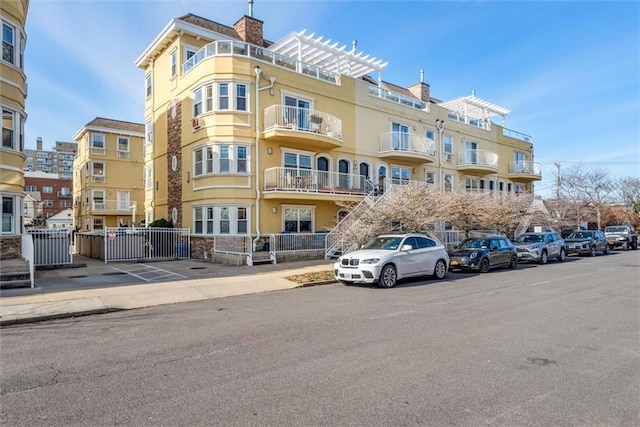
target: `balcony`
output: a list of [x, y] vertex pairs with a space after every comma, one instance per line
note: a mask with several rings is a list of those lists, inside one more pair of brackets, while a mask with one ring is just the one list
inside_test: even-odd
[[491, 120], [484, 120], [478, 119], [460, 114], [454, 111], [448, 110], [448, 118], [459, 123], [463, 123], [476, 128], [483, 129], [489, 131], [491, 128]]
[[375, 97], [379, 98], [395, 103], [419, 110], [428, 110], [428, 105], [424, 102], [418, 99], [414, 98], [373, 85], [369, 85], [368, 89], [369, 95]]
[[280, 105], [275, 105], [264, 109], [264, 138], [268, 140], [290, 144], [303, 148], [313, 147], [327, 149], [338, 148], [342, 146], [342, 120], [325, 112], [296, 107]]
[[58, 191], [57, 193], [57, 197], [60, 198], [70, 198], [72, 197], [72, 193], [69, 191]]
[[434, 144], [421, 135], [417, 134], [392, 131], [380, 135], [379, 157], [389, 160], [405, 161], [417, 163], [435, 162], [436, 157]]
[[329, 200], [357, 200], [369, 194], [374, 188], [373, 184], [366, 177], [359, 175], [317, 170], [280, 167], [265, 169], [264, 176], [264, 199], [271, 199], [312, 199], [325, 198]]
[[532, 143], [532, 136], [513, 130], [507, 128], [503, 128], [503, 135], [509, 137], [520, 140], [525, 142]]
[[89, 206], [91, 212], [98, 213], [117, 213], [121, 214], [131, 212], [132, 207], [136, 204], [132, 202], [124, 200], [113, 200], [95, 199], [97, 200], [92, 200]]
[[472, 149], [460, 151], [458, 154], [458, 170], [480, 175], [488, 173], [494, 173], [498, 171], [498, 154], [486, 150]]
[[251, 58], [259, 60], [273, 65], [282, 68], [320, 80], [334, 84], [338, 83], [339, 78], [338, 74], [304, 62], [295, 59], [291, 57], [276, 53], [262, 47], [239, 41], [219, 40], [211, 43], [203, 47], [193, 56], [183, 63], [183, 73], [187, 73], [198, 64], [208, 58], [218, 56], [233, 56]]
[[520, 181], [529, 182], [534, 181], [541, 180], [541, 170], [542, 168], [540, 163], [529, 161], [521, 161], [517, 162], [511, 162], [509, 165], [509, 175], [513, 181]]

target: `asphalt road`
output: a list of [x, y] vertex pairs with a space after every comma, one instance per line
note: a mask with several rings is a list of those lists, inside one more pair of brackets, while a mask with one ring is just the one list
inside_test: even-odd
[[444, 281], [424, 280], [405, 282], [393, 289], [336, 284], [129, 311], [84, 318], [10, 327], [1, 330], [1, 424], [5, 426], [76, 425], [292, 425], [629, 426], [640, 426], [640, 250], [590, 258], [574, 258], [545, 266], [523, 265], [517, 271], [499, 270], [483, 275], [451, 272]]

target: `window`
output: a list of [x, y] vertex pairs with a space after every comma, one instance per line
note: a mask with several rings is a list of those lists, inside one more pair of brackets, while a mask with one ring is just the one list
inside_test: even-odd
[[2, 196], [2, 233], [14, 233], [14, 215], [15, 201], [14, 197], [6, 197]]
[[391, 149], [396, 150], [407, 151], [409, 148], [409, 126], [407, 125], [393, 122], [391, 125], [392, 136], [391, 145]]
[[3, 28], [2, 51], [2, 59], [5, 61], [15, 65], [15, 37], [14, 39], [15, 29], [11, 26], [3, 22]]
[[453, 175], [447, 174], [448, 175], [444, 175], [444, 191], [449, 192], [453, 191]]
[[445, 153], [449, 154], [453, 154], [453, 137], [450, 135], [444, 135], [444, 147], [443, 149]]
[[14, 142], [15, 126], [14, 114], [13, 111], [2, 109], [2, 147], [7, 148], [14, 148], [15, 146]]
[[479, 181], [478, 178], [474, 178], [468, 177], [465, 180], [465, 187], [467, 191], [478, 191], [480, 187]]
[[288, 207], [283, 209], [284, 215], [284, 231], [292, 233], [308, 233], [313, 231], [313, 208], [305, 207]]
[[188, 47], [186, 47], [184, 51], [185, 53], [185, 61], [189, 59], [197, 53], [197, 49]]
[[435, 172], [426, 172], [425, 181], [426, 183], [433, 184], [435, 183]]
[[42, 189], [43, 193], [45, 193], [49, 194], [53, 193], [53, 187], [51, 186], [43, 186]]
[[408, 167], [392, 167], [391, 172], [392, 184], [401, 184], [408, 183], [410, 179], [411, 173]]
[[27, 185], [25, 189], [28, 192], [33, 192], [37, 191], [37, 186], [31, 185]]
[[71, 204], [70, 200], [62, 200], [60, 204], [62, 208], [68, 208], [72, 205]]
[[218, 87], [218, 109], [221, 110], [228, 110], [229, 108], [229, 84], [225, 83], [220, 83]]
[[145, 123], [146, 131], [146, 142], [147, 144], [151, 144], [153, 141], [153, 125], [151, 120], [150, 120]]
[[204, 85], [194, 92], [194, 117], [203, 113], [207, 113], [217, 111], [248, 111], [248, 85], [244, 83], [228, 82], [217, 82]]
[[193, 116], [195, 117], [199, 116], [202, 112], [202, 91], [198, 91], [194, 93], [193, 110]]
[[478, 157], [477, 142], [467, 141], [465, 143], [465, 164], [477, 164], [478, 162]]
[[425, 134], [427, 149], [429, 150], [433, 150], [435, 146], [435, 132], [432, 130], [426, 130]]
[[91, 171], [92, 181], [95, 182], [105, 182], [105, 163], [101, 162], [97, 162], [93, 161], [95, 162], [91, 162]]
[[513, 172], [516, 173], [521, 173], [525, 172], [525, 157], [524, 153], [518, 152], [514, 152], [514, 165]]
[[102, 134], [91, 134], [91, 153], [96, 154], [105, 154], [105, 136]]
[[128, 137], [117, 136], [117, 153], [118, 157], [129, 157], [130, 145], [130, 141]]
[[172, 78], [176, 76], [177, 72], [177, 49], [174, 48], [170, 53], [170, 78]]
[[236, 110], [241, 111], [247, 111], [247, 86], [244, 84], [236, 84]]
[[202, 206], [194, 208], [194, 229], [195, 234], [247, 234], [249, 227], [248, 219], [249, 215], [249, 208], [241, 206]]
[[148, 98], [152, 96], [152, 78], [151, 74], [149, 74], [145, 76], [145, 97]]
[[517, 194], [521, 194], [525, 192], [525, 188], [524, 184], [514, 184], [514, 192]]
[[97, 217], [99, 218], [93, 218], [93, 230], [100, 230], [104, 229], [104, 218]]
[[145, 185], [145, 189], [149, 190], [153, 188], [153, 170], [152, 166], [145, 166], [145, 174], [144, 179]]
[[512, 183], [508, 183], [507, 186], [507, 192], [509, 192], [509, 193], [513, 191], [513, 185]]
[[92, 201], [93, 209], [98, 210], [105, 210], [104, 190], [92, 190]]
[[244, 174], [248, 173], [248, 155], [249, 151], [247, 146], [231, 144], [213, 144], [199, 147], [193, 151], [193, 164], [194, 176], [198, 176], [212, 174]]
[[43, 200], [43, 206], [46, 207], [53, 207], [53, 200], [52, 200], [47, 199]]

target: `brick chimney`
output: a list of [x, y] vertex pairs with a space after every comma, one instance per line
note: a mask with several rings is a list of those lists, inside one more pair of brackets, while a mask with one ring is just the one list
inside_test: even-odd
[[424, 102], [429, 102], [430, 96], [430, 86], [424, 82], [420, 82], [408, 87], [408, 90], [415, 96]]
[[242, 40], [248, 43], [260, 46], [264, 46], [263, 31], [263, 22], [252, 17], [245, 15], [236, 22], [233, 27], [236, 32]]

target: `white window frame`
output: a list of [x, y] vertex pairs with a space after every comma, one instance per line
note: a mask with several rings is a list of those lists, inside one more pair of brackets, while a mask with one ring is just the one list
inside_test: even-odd
[[117, 157], [121, 157], [128, 158], [130, 155], [130, 138], [125, 136], [117, 136], [116, 138], [117, 142], [116, 147], [117, 145]]
[[[17, 37], [18, 31], [17, 27], [8, 23], [9, 22], [2, 21], [2, 60], [14, 66], [19, 67], [19, 64], [17, 60], [18, 57], [17, 52]], [[5, 58], [5, 44], [10, 47], [11, 58]], [[10, 30], [11, 40], [5, 40], [5, 28]]]
[[[19, 205], [18, 203], [20, 200], [16, 196], [6, 195], [2, 195], [1, 199], [2, 203], [0, 209], [2, 212], [2, 221], [0, 230], [1, 234], [7, 235], [8, 234], [16, 234], [19, 229], [18, 222], [19, 214], [18, 216], [16, 210]], [[10, 211], [5, 212], [5, 203], [10, 204]]]
[[410, 167], [402, 166], [395, 165], [390, 167], [390, 172], [391, 176], [392, 184], [399, 184], [408, 183], [411, 179], [411, 175], [412, 171]]
[[465, 188], [467, 192], [476, 192], [480, 191], [480, 182], [479, 178], [467, 176], [466, 178], [465, 176]]
[[453, 155], [454, 138], [452, 135], [446, 134], [445, 134], [443, 138], [443, 153]]
[[409, 150], [410, 138], [410, 125], [406, 123], [402, 123], [393, 121], [391, 123], [391, 149], [394, 150], [406, 151]]
[[50, 186], [46, 185], [42, 187], [42, 193], [47, 194], [52, 194], [53, 192], [53, 186]]
[[[106, 191], [103, 189], [91, 189], [91, 197], [90, 201], [92, 210], [106, 210]], [[101, 197], [98, 196], [101, 195]]]
[[153, 189], [153, 166], [145, 166], [145, 173], [144, 177], [145, 187], [146, 190], [150, 190]]
[[[99, 133], [91, 133], [91, 154], [104, 155], [106, 154], [106, 138], [105, 134]], [[101, 143], [102, 147], [95, 145], [99, 142], [100, 138], [102, 139]]]
[[[4, 106], [2, 108], [2, 143], [1, 148], [4, 149], [14, 150], [24, 152], [24, 115], [20, 112]], [[9, 138], [5, 141], [5, 131], [10, 132]], [[5, 128], [5, 119], [10, 120], [9, 126]], [[9, 141], [8, 145], [4, 144]]]
[[[212, 143], [196, 147], [192, 152], [193, 166], [193, 174], [194, 178], [209, 175], [246, 175], [250, 173], [250, 148], [248, 144], [231, 142], [227, 143]], [[223, 147], [228, 148], [228, 158], [224, 159], [221, 156]], [[224, 170], [223, 165], [223, 160], [227, 160], [228, 170]], [[244, 153], [245, 158], [238, 157], [240, 153]], [[242, 171], [243, 165], [245, 170]]]
[[[106, 182], [106, 162], [102, 161], [90, 161], [90, 173], [92, 182]], [[101, 169], [97, 166], [102, 165], [102, 173], [95, 173]]]
[[[313, 233], [315, 229], [315, 205], [282, 205], [282, 231], [289, 233]], [[301, 218], [302, 214], [306, 214], [307, 210], [310, 214], [310, 223], [309, 230], [302, 230], [301, 223]], [[286, 228], [294, 222], [293, 217], [294, 215], [296, 224], [295, 227]], [[286, 219], [288, 215], [290, 219]]]
[[53, 200], [49, 199], [44, 199], [43, 202], [43, 206], [46, 207], [53, 207]]
[[443, 184], [443, 191], [448, 192], [452, 192], [454, 189], [454, 175], [452, 174], [446, 174], [444, 175]]
[[[193, 119], [202, 114], [218, 112], [238, 112], [245, 113], [249, 111], [249, 82], [230, 80], [208, 82], [200, 86], [193, 91]], [[222, 95], [221, 90], [222, 84], [226, 89], [226, 94]], [[241, 91], [245, 92], [241, 96]]]
[[151, 73], [149, 73], [145, 75], [145, 99], [147, 99], [151, 98], [152, 94], [153, 84], [152, 77]]
[[25, 191], [30, 192], [36, 192], [37, 190], [37, 186], [33, 185], [28, 185], [25, 187]]
[[177, 75], [178, 62], [177, 57], [177, 48], [175, 48], [170, 51], [169, 56], [170, 57], [169, 64], [170, 65], [169, 69], [169, 73], [170, 79], [174, 79]]
[[[251, 227], [250, 221], [251, 209], [250, 205], [236, 205], [215, 204], [211, 205], [202, 205], [193, 207], [193, 226], [194, 234], [201, 235], [218, 235], [222, 234], [229, 235], [242, 235], [249, 234]], [[244, 227], [246, 231], [240, 232], [239, 230]]]
[[426, 129], [425, 132], [425, 138], [427, 142], [427, 148], [431, 149], [435, 149], [435, 139], [436, 131], [432, 129]]
[[105, 217], [92, 217], [92, 231], [97, 230], [103, 230], [105, 226]]

